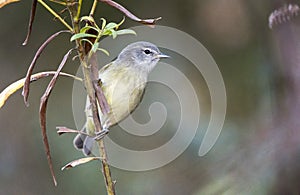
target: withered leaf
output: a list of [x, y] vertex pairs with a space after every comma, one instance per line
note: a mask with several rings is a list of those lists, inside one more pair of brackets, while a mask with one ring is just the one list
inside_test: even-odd
[[128, 10], [124, 7], [116, 2], [111, 0], [99, 0], [99, 1], [107, 4], [117, 9], [123, 13], [129, 18], [135, 21], [143, 24], [150, 25], [152, 28], [153, 26], [156, 22], [157, 21], [161, 19], [161, 17], [156, 18], [152, 19], [141, 19], [136, 16], [133, 14]]
[[26, 106], [29, 106], [28, 101], [29, 92], [30, 78], [34, 68], [37, 61], [37, 60], [47, 45], [56, 37], [60, 34], [65, 32], [69, 32], [69, 33], [71, 32], [67, 30], [64, 30], [57, 32], [49, 37], [40, 47], [36, 53], [28, 69], [26, 74], [25, 81], [23, 88], [22, 94], [24, 97], [24, 101]]
[[51, 157], [49, 144], [46, 131], [46, 115], [47, 105], [48, 99], [56, 82], [58, 77], [68, 58], [73, 49], [71, 49], [65, 55], [58, 68], [55, 74], [49, 83], [45, 92], [41, 98], [40, 103], [40, 112], [39, 110], [40, 118], [40, 124], [42, 131], [43, 140], [46, 152], [46, 154], [50, 170], [53, 180], [55, 187], [57, 184], [57, 183], [55, 175], [53, 168], [52, 159]]
[[71, 162], [67, 164], [63, 167], [60, 169], [63, 170], [76, 167], [76, 166], [87, 163], [94, 160], [101, 160], [101, 158], [99, 157], [87, 157], [79, 159], [78, 159]]
[[4, 7], [4, 6], [9, 4], [12, 3], [20, 1], [21, 0], [0, 0], [0, 8]]
[[[14, 82], [5, 88], [0, 94], [0, 108], [2, 108], [5, 103], [10, 96], [23, 87], [25, 82], [25, 78], [23, 78], [19, 80]], [[47, 72], [42, 72], [31, 75], [30, 80], [30, 82], [33, 82], [39, 79], [47, 77], [56, 73], [56, 71], [45, 71]], [[73, 78], [77, 80], [82, 81], [82, 79], [70, 74], [65, 73], [61, 72], [60, 74], [61, 76], [65, 76]]]

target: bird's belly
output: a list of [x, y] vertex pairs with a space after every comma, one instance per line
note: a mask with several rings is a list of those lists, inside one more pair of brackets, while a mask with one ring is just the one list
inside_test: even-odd
[[107, 94], [107, 99], [111, 109], [107, 117], [105, 118], [104, 119], [104, 123], [110, 122], [108, 126], [111, 126], [121, 121], [122, 120], [132, 112], [137, 106], [140, 103], [144, 89], [145, 85], [144, 83], [139, 84], [139, 85], [134, 82], [130, 82], [126, 83], [122, 82], [120, 82], [115, 85], [111, 85], [110, 94]]

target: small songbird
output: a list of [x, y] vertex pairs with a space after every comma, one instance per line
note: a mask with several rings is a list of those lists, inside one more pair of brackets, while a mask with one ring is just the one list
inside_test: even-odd
[[[110, 109], [109, 113], [107, 115], [103, 115], [99, 109], [100, 119], [104, 130], [108, 132], [108, 129], [121, 121], [129, 115], [138, 105], [141, 101], [143, 96], [148, 76], [151, 71], [156, 65], [161, 58], [167, 58], [168, 56], [160, 52], [156, 45], [148, 42], [141, 42], [143, 41], [130, 44], [121, 51], [116, 60], [106, 65], [100, 69], [99, 74], [100, 85], [105, 96]], [[73, 142], [75, 147], [82, 150], [85, 155], [91, 154], [92, 147], [94, 142], [95, 130], [89, 98], [87, 98], [85, 113], [86, 111], [86, 123], [83, 129], [83, 131], [87, 132], [90, 136], [79, 134], [75, 137]]]

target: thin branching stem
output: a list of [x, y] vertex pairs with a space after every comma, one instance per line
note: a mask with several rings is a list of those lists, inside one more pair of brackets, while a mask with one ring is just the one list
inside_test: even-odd
[[71, 31], [73, 32], [73, 30], [71, 26], [62, 18], [51, 8], [42, 0], [38, 0], [38, 2], [48, 10], [51, 14], [55, 16], [55, 18], [56, 18], [67, 28]]

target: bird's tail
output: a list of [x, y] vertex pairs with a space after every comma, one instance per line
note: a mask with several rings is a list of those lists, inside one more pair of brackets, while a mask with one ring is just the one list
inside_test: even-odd
[[[74, 138], [73, 143], [74, 147], [79, 150], [82, 150], [83, 154], [87, 156], [91, 154], [94, 141], [95, 140], [91, 137], [84, 134], [76, 134], [78, 135]], [[82, 131], [82, 132], [86, 132], [86, 128], [84, 127]]]

